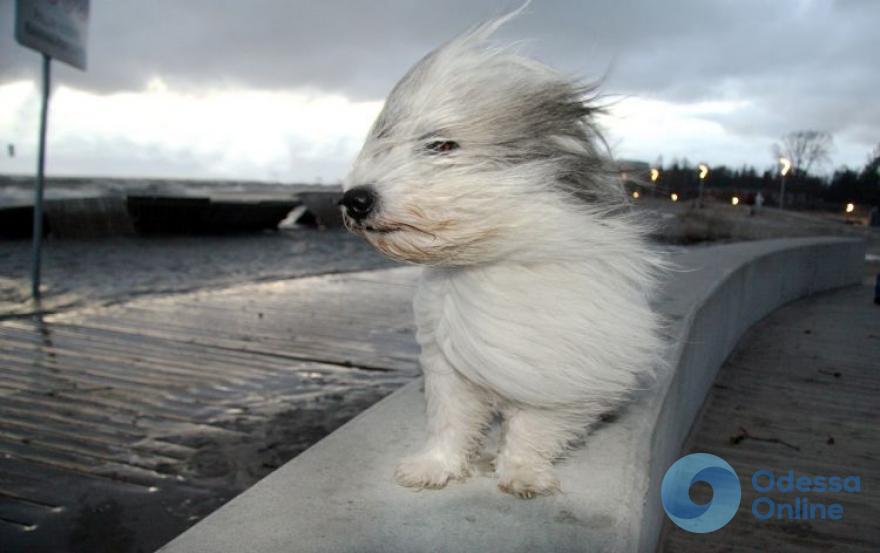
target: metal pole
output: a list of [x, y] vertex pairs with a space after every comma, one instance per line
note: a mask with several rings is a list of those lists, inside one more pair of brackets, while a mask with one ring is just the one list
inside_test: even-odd
[[43, 89], [37, 169], [37, 180], [35, 189], [33, 213], [33, 241], [32, 264], [32, 297], [36, 300], [40, 298], [40, 277], [43, 223], [43, 203], [44, 181], [45, 150], [50, 82], [50, 72], [51, 58], [43, 53]]
[[785, 179], [786, 175], [782, 173], [781, 178], [780, 195], [780, 199], [779, 208], [784, 210], [785, 181]]

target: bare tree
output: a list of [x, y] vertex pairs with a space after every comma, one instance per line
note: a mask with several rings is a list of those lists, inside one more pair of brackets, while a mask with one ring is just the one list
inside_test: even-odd
[[831, 134], [823, 131], [804, 130], [791, 132], [783, 136], [781, 144], [777, 143], [772, 146], [774, 158], [787, 157], [791, 162], [795, 172], [807, 174], [814, 165], [820, 165], [830, 161], [830, 154], [833, 144], [833, 140]]
[[865, 166], [862, 172], [862, 177], [875, 177], [880, 176], [880, 143], [878, 143], [869, 155]]

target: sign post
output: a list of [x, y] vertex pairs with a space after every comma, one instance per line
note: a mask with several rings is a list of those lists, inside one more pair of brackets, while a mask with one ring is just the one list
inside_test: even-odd
[[22, 45], [36, 50], [42, 54], [42, 100], [37, 167], [37, 179], [34, 198], [33, 217], [32, 295], [35, 300], [40, 298], [40, 276], [43, 224], [43, 210], [45, 151], [50, 85], [51, 59], [57, 59], [82, 70], [86, 69], [86, 42], [89, 12], [89, 0], [17, 0], [15, 35], [17, 41]]
[[51, 58], [44, 53], [43, 57], [42, 78], [43, 84], [37, 167], [37, 180], [35, 188], [33, 215], [33, 237], [31, 283], [32, 287], [32, 297], [37, 300], [40, 295], [41, 258], [43, 227], [44, 166], [45, 162], [45, 148], [50, 82]]

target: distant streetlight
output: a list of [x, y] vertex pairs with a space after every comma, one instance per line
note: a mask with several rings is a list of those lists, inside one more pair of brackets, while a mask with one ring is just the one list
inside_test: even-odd
[[638, 199], [640, 196], [639, 192], [637, 191], [633, 191], [632, 195], [633, 199]]
[[786, 158], [782, 157], [778, 160], [782, 166], [781, 171], [782, 176], [786, 176], [789, 171], [791, 167], [791, 161]]
[[658, 168], [651, 168], [650, 173], [650, 178], [652, 183], [656, 183], [660, 176], [660, 172]]
[[708, 175], [709, 171], [709, 167], [705, 164], [699, 164], [698, 168], [699, 170], [699, 192], [698, 205], [702, 208], [703, 193], [703, 189], [704, 181]]
[[780, 172], [781, 176], [780, 195], [780, 209], [784, 209], [785, 182], [785, 178], [791, 168], [791, 161], [784, 157], [780, 157], [779, 162], [781, 166]]
[[733, 206], [737, 206], [738, 205], [740, 201], [738, 197], [737, 196], [733, 196], [731, 199], [731, 203]]
[[853, 213], [855, 209], [855, 204], [853, 203], [847, 203], [845, 208], [845, 212], [848, 213]]
[[672, 193], [670, 196], [671, 201], [673, 202], [677, 202], [679, 198], [678, 194], [676, 193]]

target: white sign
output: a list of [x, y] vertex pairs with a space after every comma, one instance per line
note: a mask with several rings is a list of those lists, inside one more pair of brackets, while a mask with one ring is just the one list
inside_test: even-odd
[[86, 66], [86, 45], [89, 11], [89, 0], [17, 0], [15, 39], [24, 46], [32, 48], [53, 58], [84, 70]]

